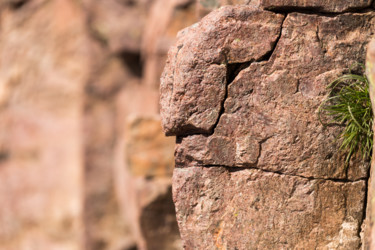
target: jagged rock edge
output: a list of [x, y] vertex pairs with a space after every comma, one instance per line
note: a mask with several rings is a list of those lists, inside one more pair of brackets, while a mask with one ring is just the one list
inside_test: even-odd
[[320, 7], [304, 7], [292, 6], [288, 6], [276, 7], [278, 6], [268, 7], [264, 8], [264, 10], [279, 14], [299, 13], [313, 15], [323, 16], [334, 17], [339, 15], [346, 14], [364, 13], [370, 11], [374, 11], [374, 7], [372, 7], [375, 2], [375, 0], [373, 0], [370, 4], [370, 5], [366, 7], [362, 7], [354, 8], [339, 12], [322, 11]]
[[227, 80], [225, 88], [225, 94], [223, 99], [221, 102], [220, 111], [217, 119], [211, 130], [211, 133], [208, 134], [208, 136], [215, 134], [215, 130], [220, 121], [222, 115], [224, 114], [225, 110], [224, 106], [228, 96], [228, 89], [229, 85], [233, 83], [233, 82], [237, 77], [240, 73], [242, 71], [250, 67], [253, 62], [267, 62], [270, 60], [276, 49], [279, 41], [282, 35], [282, 31], [284, 22], [289, 14], [284, 14], [283, 20], [282, 21], [280, 25], [280, 29], [278, 37], [277, 37], [272, 45], [272, 48], [257, 60], [253, 60], [240, 63], [234, 63], [232, 64], [228, 63], [227, 57], [228, 56], [224, 55], [225, 59], [225, 63], [227, 68], [227, 74], [226, 76]]

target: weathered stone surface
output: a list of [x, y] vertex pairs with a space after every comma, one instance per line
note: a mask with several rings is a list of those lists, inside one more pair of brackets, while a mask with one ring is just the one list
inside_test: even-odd
[[259, 60], [267, 55], [272, 50], [273, 46], [279, 35], [283, 16], [269, 12], [263, 11], [246, 6], [234, 8], [228, 6], [213, 12], [199, 23], [180, 32], [177, 43], [170, 51], [168, 58], [166, 69], [163, 74], [161, 82], [161, 112], [164, 129], [167, 135], [179, 135], [193, 133], [210, 133], [217, 121], [221, 110], [221, 104], [224, 100], [226, 91], [228, 64], [240, 63]]
[[370, 7], [372, 2], [371, 0], [344, 0], [346, 1], [338, 0], [260, 0], [260, 6], [267, 9], [279, 10], [283, 10], [287, 9], [291, 10], [293, 9], [295, 10], [299, 8], [313, 10], [319, 12], [341, 12], [358, 9], [362, 9]]
[[[356, 61], [363, 61], [364, 49], [370, 35], [370, 31], [374, 24], [371, 20], [374, 14], [346, 14], [331, 18], [300, 14], [290, 14], [284, 22], [282, 35], [277, 47], [269, 61], [256, 62], [240, 72], [234, 80], [229, 84], [222, 114], [212, 135], [195, 135], [182, 138], [177, 148], [178, 161], [185, 164], [193, 161], [206, 165], [243, 166], [260, 168], [265, 170], [317, 178], [349, 179], [354, 180], [366, 177], [368, 164], [357, 161], [351, 163], [347, 171], [342, 152], [338, 151], [339, 143], [335, 139], [340, 131], [337, 126], [324, 127], [320, 124], [317, 112], [326, 92], [326, 85], [343, 72], [345, 65], [349, 66]], [[203, 90], [197, 93], [196, 99], [203, 98], [207, 95]], [[213, 107], [220, 104], [214, 100], [205, 98], [210, 102], [209, 106]], [[336, 30], [337, 38], [332, 34], [332, 29]], [[196, 103], [191, 98], [191, 107]], [[185, 113], [194, 113], [192, 108]], [[347, 27], [341, 24], [347, 22]]]
[[[322, 16], [297, 13], [288, 14], [285, 20], [275, 17], [273, 22], [276, 26], [283, 21], [281, 33], [272, 35], [277, 40], [269, 40], [271, 45], [257, 58], [245, 58], [236, 54], [230, 55], [231, 48], [224, 50], [227, 61], [221, 70], [220, 54], [211, 52], [222, 48], [207, 39], [200, 40], [195, 36], [220, 38], [223, 30], [212, 17], [230, 10], [234, 20], [240, 16], [238, 11], [247, 7], [226, 7], [213, 12], [199, 24], [184, 30], [180, 35], [179, 42], [171, 49], [162, 82], [161, 95], [163, 126], [168, 135], [177, 135], [176, 164], [173, 193], [180, 230], [186, 249], [228, 248], [247, 249], [358, 249], [361, 244], [359, 233], [361, 229], [365, 207], [366, 183], [369, 164], [355, 156], [347, 166], [344, 153], [339, 151], [340, 141], [335, 140], [341, 130], [336, 124], [324, 126], [319, 122], [318, 109], [327, 94], [326, 86], [354, 63], [364, 61], [365, 49], [375, 27], [374, 12], [342, 14], [333, 16]], [[250, 44], [252, 38], [242, 34], [239, 29], [236, 39]], [[194, 76], [204, 76], [203, 71], [214, 76], [216, 80], [205, 81], [208, 77], [195, 80]], [[200, 46], [190, 47], [189, 36], [200, 42]], [[204, 113], [217, 114], [217, 121]], [[225, 76], [219, 75], [217, 71], [225, 71]], [[209, 97], [214, 90], [216, 98]], [[248, 12], [260, 11], [249, 8]], [[234, 32], [226, 34], [232, 38]], [[184, 50], [187, 43], [189, 50]]]
[[322, 180], [312, 180], [298, 177], [268, 173], [253, 169], [248, 169], [239, 171], [222, 167], [192, 167], [175, 169], [173, 191], [177, 214], [185, 249], [259, 249], [357, 249], [360, 245], [359, 232], [363, 215], [364, 192], [366, 187], [365, 181], [347, 182], [338, 182]]
[[325, 13], [336, 13], [359, 10], [369, 8], [372, 4], [372, 0], [348, 0], [344, 1], [340, 0], [197, 0], [197, 9], [198, 15], [202, 17], [206, 15], [210, 12], [222, 6], [229, 5], [247, 5], [264, 9], [269, 10], [282, 12], [309, 11]]

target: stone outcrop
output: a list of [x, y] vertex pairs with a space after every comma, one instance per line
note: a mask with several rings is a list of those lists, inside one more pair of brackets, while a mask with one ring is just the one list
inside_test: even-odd
[[[181, 244], [171, 194], [171, 175], [174, 164], [173, 159], [174, 138], [165, 138], [161, 130], [158, 103], [158, 78], [162, 70], [169, 45], [173, 44], [177, 31], [197, 21], [194, 1], [128, 0], [0, 0], [0, 183], [0, 202], [0, 249], [14, 250], [35, 249], [94, 250], [137, 249], [181, 249]], [[161, 25], [161, 16], [165, 19]]]
[[197, 7], [199, 15], [203, 16], [207, 14], [211, 11], [221, 6], [230, 5], [249, 5], [257, 7], [268, 10], [284, 12], [305, 11], [319, 12], [326, 13], [334, 13], [351, 12], [365, 9], [371, 7], [373, 1], [369, 0], [344, 0], [346, 1], [338, 0], [198, 0]]
[[302, 9], [312, 10], [318, 12], [341, 12], [350, 11], [367, 8], [371, 6], [372, 2], [371, 0], [349, 0], [345, 1], [337, 0], [258, 0], [260, 6], [266, 9], [279, 10], [294, 10], [299, 9], [304, 10]]
[[319, 15], [299, 13], [278, 14], [247, 6], [228, 6], [212, 12], [199, 23], [180, 32], [177, 43], [171, 48], [161, 84], [161, 109], [165, 134], [177, 136], [176, 159], [173, 181], [173, 192], [178, 221], [185, 249], [231, 248], [246, 249], [300, 248], [305, 249], [357, 249], [362, 245], [360, 233], [365, 213], [368, 171], [369, 164], [354, 156], [349, 164], [345, 163], [345, 154], [339, 150], [340, 144], [336, 139], [342, 129], [336, 124], [322, 125], [318, 116], [319, 107], [327, 94], [327, 84], [345, 72], [354, 63], [364, 61], [366, 46], [375, 27], [374, 12], [352, 13], [332, 15]]

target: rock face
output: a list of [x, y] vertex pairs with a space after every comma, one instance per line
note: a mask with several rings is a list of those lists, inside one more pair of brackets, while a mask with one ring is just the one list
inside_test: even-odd
[[370, 7], [372, 2], [371, 0], [349, 0], [345, 1], [337, 0], [281, 0], [259, 0], [261, 6], [267, 9], [281, 10], [290, 9], [297, 9], [299, 8], [304, 9], [308, 9], [316, 11], [329, 12], [338, 12], [351, 11], [357, 9], [361, 9]]
[[344, 1], [340, 0], [198, 0], [197, 4], [198, 12], [200, 16], [204, 16], [211, 11], [221, 6], [230, 5], [249, 5], [258, 7], [264, 9], [283, 12], [304, 11], [308, 10], [309, 11], [317, 12], [334, 13], [346, 12], [364, 9], [371, 7], [372, 1], [370, 0], [348, 0]]
[[188, 28], [179, 34], [177, 45], [173, 47], [172, 51], [169, 55], [161, 89], [161, 113], [163, 117], [163, 125], [167, 135], [177, 135], [193, 133], [210, 133], [218, 120], [226, 93], [227, 75], [230, 74], [228, 64], [242, 63], [260, 60], [270, 52], [279, 35], [283, 16], [269, 12], [261, 11], [247, 6], [240, 8], [223, 8], [219, 15], [210, 15], [199, 24]]
[[220, 249], [335, 249], [358, 249], [360, 244], [358, 233], [363, 214], [365, 182], [361, 181], [348, 183], [322, 180], [316, 180], [250, 169], [239, 171], [222, 167], [196, 167], [177, 169], [174, 178], [174, 197], [176, 204], [181, 233], [186, 249], [208, 249], [216, 247]]
[[[171, 194], [171, 176], [174, 163], [173, 158], [174, 138], [165, 138], [161, 130], [158, 103], [158, 79], [162, 69], [169, 44], [173, 43], [177, 31], [196, 21], [194, 1], [131, 0], [0, 0], [0, 202], [0, 249], [18, 250], [37, 249], [89, 250], [164, 249], [181, 249], [181, 244]], [[168, 12], [160, 12], [160, 7], [168, 8]], [[151, 46], [153, 41], [157, 41], [158, 46]], [[160, 25], [161, 16], [166, 20]], [[147, 37], [149, 44], [143, 41]]]
[[338, 150], [340, 142], [335, 139], [341, 131], [338, 125], [323, 126], [319, 121], [318, 112], [319, 106], [327, 94], [326, 86], [354, 63], [364, 61], [366, 45], [371, 37], [375, 24], [373, 12], [341, 14], [330, 16], [296, 13], [282, 15], [244, 6], [228, 6], [212, 12], [198, 24], [180, 32], [176, 45], [171, 48], [161, 84], [161, 106], [164, 129], [167, 135], [177, 135], [176, 164], [173, 180], [173, 190], [179, 226], [186, 249], [224, 248], [251, 249], [299, 248], [308, 249], [358, 249], [361, 244], [360, 233], [364, 215], [368, 164], [355, 157], [346, 165], [344, 154]]

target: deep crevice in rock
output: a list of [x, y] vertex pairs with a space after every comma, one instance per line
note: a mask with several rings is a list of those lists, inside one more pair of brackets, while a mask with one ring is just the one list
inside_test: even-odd
[[260, 158], [261, 156], [262, 151], [262, 147], [263, 143], [264, 143], [274, 136], [275, 135], [270, 135], [272, 136], [269, 136], [265, 138], [258, 142], [259, 146], [259, 151], [256, 161], [253, 165], [253, 166], [257, 166]]
[[221, 101], [219, 114], [217, 119], [211, 131], [212, 131], [209, 135], [215, 134], [214, 133], [217, 126], [220, 121], [221, 116], [224, 114], [225, 110], [224, 104], [227, 99], [228, 95], [228, 89], [229, 85], [233, 82], [240, 72], [251, 65], [252, 61], [247, 61], [249, 62], [238, 63], [234, 63], [232, 64], [226, 63], [227, 67], [226, 77], [226, 81], [225, 92], [223, 100]]
[[361, 238], [360, 233], [361, 235], [362, 230], [364, 230], [363, 226], [367, 218], [368, 200], [369, 185], [371, 169], [371, 163], [368, 169], [367, 176], [367, 177], [365, 180], [365, 190], [363, 208], [363, 214], [362, 219], [359, 226], [357, 234], [357, 236], [362, 239], [361, 240], [360, 245], [361, 243], [360, 248], [362, 249], [363, 244], [366, 239], [362, 238]]
[[225, 58], [226, 63], [227, 67], [225, 93], [223, 100], [221, 102], [221, 106], [219, 114], [217, 119], [211, 130], [211, 131], [210, 135], [214, 134], [216, 128], [220, 121], [221, 116], [222, 116], [225, 111], [224, 105], [226, 100], [228, 96], [228, 89], [229, 85], [233, 82], [241, 71], [247, 68], [254, 62], [260, 62], [269, 61], [274, 53], [277, 47], [279, 41], [282, 35], [283, 24], [287, 17], [287, 15], [284, 15], [284, 17], [281, 23], [280, 28], [279, 34], [278, 36], [272, 44], [270, 50], [257, 60], [253, 60], [241, 63], [231, 63], [233, 64], [228, 63], [226, 57]]
[[213, 165], [208, 164], [204, 165], [199, 165], [202, 167], [208, 167], [206, 168], [215, 167], [220, 167], [224, 168], [228, 171], [230, 172], [234, 172], [246, 170], [257, 170], [262, 172], [276, 174], [282, 176], [282, 175], [306, 179], [313, 181], [312, 180], [330, 181], [340, 183], [353, 183], [361, 181], [366, 181], [366, 178], [362, 178], [355, 180], [344, 179], [317, 177], [307, 177], [302, 175], [287, 173], [283, 173], [279, 171], [275, 171], [258, 168], [252, 165], [251, 166], [247, 165], [239, 166], [233, 166], [217, 165]]
[[9, 4], [11, 8], [11, 9], [16, 10], [17, 10], [23, 7], [28, 1], [26, 0], [19, 0], [15, 1], [11, 1]]
[[272, 57], [276, 49], [280, 39], [281, 39], [283, 28], [284, 23], [288, 15], [286, 14], [284, 14], [284, 17], [281, 23], [280, 28], [279, 35], [276, 39], [272, 45], [272, 46], [271, 50], [267, 52], [267, 53], [257, 60], [254, 62], [258, 62], [269, 61]]
[[292, 13], [298, 13], [310, 15], [316, 15], [320, 16], [333, 17], [344, 14], [367, 13], [365, 12], [373, 11], [372, 4], [370, 6], [364, 7], [350, 8], [344, 11], [338, 12], [326, 11], [322, 11], [325, 10], [321, 7], [309, 7], [287, 6], [273, 6], [264, 8], [264, 10], [270, 11], [275, 13], [282, 14], [286, 15]]

